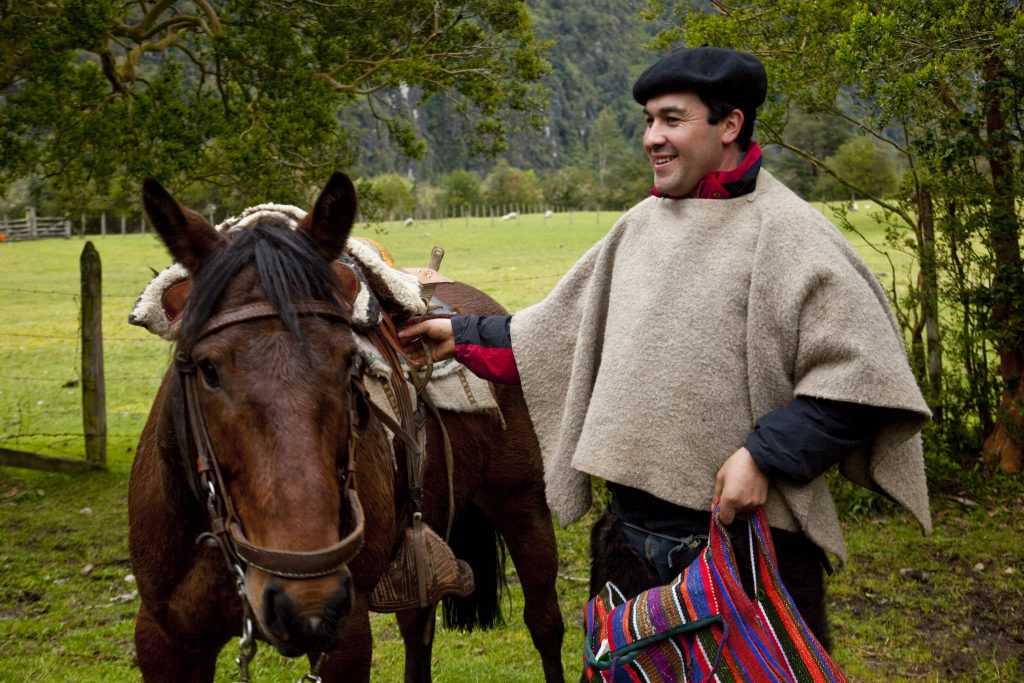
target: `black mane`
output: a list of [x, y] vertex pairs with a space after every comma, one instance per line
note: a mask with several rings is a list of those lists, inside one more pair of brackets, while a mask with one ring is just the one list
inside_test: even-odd
[[304, 233], [290, 229], [280, 223], [266, 222], [231, 233], [228, 242], [194, 275], [179, 337], [179, 344], [187, 348], [193, 344], [197, 334], [216, 309], [228, 286], [243, 268], [251, 264], [255, 265], [259, 280], [270, 302], [286, 326], [299, 341], [303, 341], [299, 319], [289, 303], [303, 300], [334, 301], [338, 290], [337, 279], [331, 268]]

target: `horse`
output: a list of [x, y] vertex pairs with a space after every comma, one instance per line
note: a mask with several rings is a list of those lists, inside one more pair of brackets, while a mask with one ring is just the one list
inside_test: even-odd
[[[357, 283], [329, 266], [343, 252], [356, 212], [355, 190], [347, 175], [335, 173], [296, 230], [268, 221], [231, 235], [220, 234], [202, 215], [181, 205], [154, 179], [145, 180], [142, 195], [147, 216], [171, 254], [194, 278], [177, 335], [174, 359], [162, 381], [138, 444], [129, 484], [129, 549], [141, 602], [134, 629], [137, 659], [145, 682], [213, 681], [217, 655], [232, 637], [240, 636], [242, 680], [257, 637], [288, 657], [307, 656], [320, 681], [369, 681], [372, 650], [368, 596], [387, 569], [405, 525], [408, 490], [379, 411], [369, 410], [358, 370], [356, 345], [349, 312]], [[538, 443], [519, 388], [494, 386], [501, 414], [440, 412], [454, 464], [448, 480], [441, 425], [434, 416], [427, 419], [421, 519], [436, 530], [447, 526], [450, 499], [455, 505], [450, 546], [472, 566], [476, 589], [451, 609], [464, 628], [485, 627], [499, 615], [499, 582], [504, 579], [503, 547], [516, 565], [524, 596], [524, 617], [548, 683], [563, 682], [560, 651], [564, 627], [556, 595], [557, 553], [550, 513], [545, 500]], [[430, 605], [396, 614], [405, 645], [405, 681], [429, 681], [435, 611]], [[488, 315], [504, 311], [495, 301], [465, 284], [445, 283], [434, 290], [455, 312]]]

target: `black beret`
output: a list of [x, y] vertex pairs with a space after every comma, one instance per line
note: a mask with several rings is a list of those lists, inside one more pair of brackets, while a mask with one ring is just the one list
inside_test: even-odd
[[680, 48], [656, 63], [643, 72], [633, 86], [633, 98], [643, 106], [650, 98], [672, 92], [691, 91], [721, 99], [742, 109], [754, 110], [764, 102], [767, 89], [767, 76], [762, 63], [753, 55], [728, 49], [703, 46], [695, 48]]

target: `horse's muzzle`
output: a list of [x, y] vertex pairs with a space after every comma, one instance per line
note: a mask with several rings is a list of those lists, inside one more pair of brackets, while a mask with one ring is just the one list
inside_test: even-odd
[[[285, 657], [294, 657], [314, 652], [332, 651], [339, 643], [338, 630], [351, 611], [353, 600], [353, 589], [352, 578], [347, 568], [343, 568], [340, 573], [339, 585], [326, 601], [318, 614], [309, 615], [310, 609], [302, 609], [286, 588], [285, 583], [275, 577], [269, 581], [262, 594], [261, 628], [266, 639]], [[287, 582], [292, 586], [302, 582]]]

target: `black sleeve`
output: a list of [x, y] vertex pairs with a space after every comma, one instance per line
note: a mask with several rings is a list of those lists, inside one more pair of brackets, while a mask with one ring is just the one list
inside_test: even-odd
[[745, 444], [760, 470], [769, 477], [784, 477], [800, 483], [808, 483], [822, 474], [843, 457], [857, 449], [867, 447], [875, 437], [883, 409], [859, 404], [798, 396], [785, 406], [760, 417]]
[[512, 316], [508, 315], [481, 316], [475, 315], [466, 315], [464, 316], [452, 316], [451, 321], [454, 339], [456, 346], [472, 345], [488, 348], [511, 348], [510, 324]]

